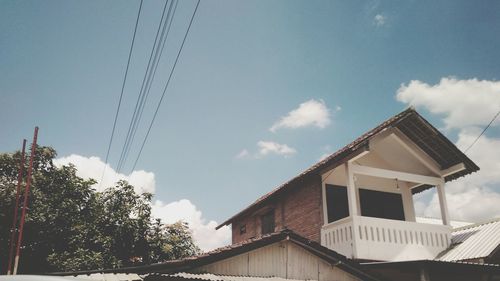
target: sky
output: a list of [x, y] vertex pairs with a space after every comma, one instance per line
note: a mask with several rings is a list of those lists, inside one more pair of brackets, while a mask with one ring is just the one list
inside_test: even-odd
[[[204, 250], [230, 242], [230, 232], [227, 227], [215, 232], [214, 227], [278, 185], [294, 176], [386, 119], [411, 105], [462, 149], [466, 149], [500, 109], [500, 24], [498, 1], [219, 1], [201, 1], [171, 81], [146, 144], [134, 171], [132, 167], [180, 46], [197, 1], [179, 1], [159, 65], [129, 157], [122, 170], [117, 172], [117, 164], [152, 48], [164, 1], [146, 0], [143, 5], [109, 161], [101, 188], [111, 185], [118, 179], [127, 179], [140, 191], [154, 192], [153, 213], [167, 222], [184, 219], [192, 225], [194, 238]], [[100, 179], [122, 84], [140, 1], [0, 1], [0, 152], [12, 152], [19, 149], [23, 138], [31, 138], [34, 126], [40, 126], [39, 143], [54, 147], [58, 153], [57, 165], [76, 164], [81, 176]], [[447, 184], [450, 213], [455, 220], [478, 221], [500, 215], [500, 120], [497, 120], [466, 154], [482, 168], [479, 173]], [[415, 196], [417, 213], [423, 216], [440, 216], [436, 194], [430, 191]]]

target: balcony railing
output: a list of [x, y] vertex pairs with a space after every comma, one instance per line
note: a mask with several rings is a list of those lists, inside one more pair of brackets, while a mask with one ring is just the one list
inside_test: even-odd
[[377, 218], [358, 216], [344, 218], [344, 219], [323, 226], [321, 233], [321, 244], [350, 258], [367, 260], [388, 261], [397, 261], [427, 259], [432, 259], [449, 246], [451, 230], [450, 226], [411, 222]]

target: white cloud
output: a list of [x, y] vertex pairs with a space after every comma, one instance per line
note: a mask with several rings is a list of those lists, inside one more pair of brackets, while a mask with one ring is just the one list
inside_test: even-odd
[[69, 156], [55, 159], [54, 164], [59, 167], [71, 163], [77, 167], [77, 175], [82, 178], [87, 179], [91, 178], [97, 181], [99, 181], [93, 186], [96, 190], [101, 191], [107, 188], [115, 185], [118, 180], [125, 180], [135, 187], [135, 192], [140, 193], [146, 192], [155, 193], [155, 177], [153, 173], [141, 170], [137, 171], [134, 171], [128, 175], [118, 173], [108, 164], [106, 164], [106, 168], [102, 184], [98, 183], [100, 182], [105, 164], [99, 157], [92, 156], [88, 157], [81, 156], [79, 155], [73, 154]]
[[[469, 152], [469, 157], [482, 169], [477, 172], [446, 184], [446, 193], [450, 214], [453, 219], [469, 221], [478, 221], [500, 216], [500, 149], [500, 139], [489, 138], [483, 135]], [[433, 194], [429, 203], [418, 201], [417, 211], [424, 216], [433, 217], [440, 217], [439, 203], [437, 194]], [[460, 147], [468, 146], [477, 136], [480, 130], [469, 130], [460, 132], [457, 144]]]
[[327, 158], [327, 157], [331, 155], [331, 153], [325, 153], [321, 155], [318, 159], [318, 161], [321, 161]]
[[331, 123], [329, 110], [325, 105], [324, 101], [312, 99], [300, 104], [298, 108], [291, 111], [287, 115], [283, 117], [273, 125], [270, 129], [270, 131], [274, 132], [278, 129], [283, 128], [289, 128], [293, 129], [310, 126], [314, 126], [320, 128], [324, 128]]
[[[411, 81], [407, 86], [403, 85], [398, 91], [397, 99], [402, 102], [426, 109], [432, 113], [442, 116], [447, 129], [458, 129], [458, 138], [456, 145], [462, 150], [470, 146], [481, 132], [483, 126], [489, 123], [500, 107], [500, 82], [474, 79], [464, 80], [459, 80], [452, 78], [444, 78], [436, 85], [429, 85], [420, 81]], [[500, 149], [500, 138], [490, 137], [486, 133], [478, 141], [466, 154], [482, 169], [477, 172], [446, 184], [446, 193], [450, 215], [454, 219], [469, 221], [477, 221], [500, 216]], [[437, 194], [433, 193], [426, 193], [430, 196], [430, 201], [425, 199], [429, 196], [416, 196], [415, 208], [418, 214], [431, 217], [440, 217], [439, 202]]]
[[[156, 199], [152, 206], [152, 215], [157, 218], [161, 218], [164, 223], [173, 223], [179, 220], [183, 220], [188, 223], [190, 228], [193, 232], [193, 237], [197, 245], [203, 250], [210, 250], [230, 243], [231, 233], [230, 228], [226, 226], [216, 231], [217, 222], [203, 218], [201, 211], [187, 199], [166, 203]], [[126, 180], [136, 188], [136, 192], [149, 192], [154, 193], [155, 189], [155, 176], [153, 172], [135, 171], [128, 175], [118, 173], [107, 164], [104, 180], [100, 191], [115, 184], [120, 179]], [[77, 169], [77, 175], [85, 179], [92, 178], [99, 181], [102, 175], [103, 168], [105, 164], [97, 157], [88, 157], [72, 154], [71, 156], [59, 158], [54, 160], [55, 165], [59, 167], [71, 163], [73, 163]], [[97, 189], [99, 187], [99, 183], [93, 186]]]
[[260, 157], [265, 156], [269, 154], [274, 154], [281, 155], [287, 157], [292, 155], [296, 153], [296, 149], [292, 148], [285, 144], [280, 144], [275, 142], [269, 141], [258, 141], [257, 145], [259, 149], [256, 157]]
[[377, 26], [381, 26], [385, 25], [386, 21], [386, 17], [381, 14], [377, 14], [376, 16], [375, 14], [374, 20], [374, 24]]
[[[473, 79], [463, 80], [458, 80], [454, 78], [442, 78], [438, 84], [432, 85], [416, 80], [412, 81], [407, 85], [402, 85], [397, 92], [397, 99], [402, 102], [417, 107], [422, 107], [437, 115], [444, 116], [444, 121], [448, 129], [453, 128], [462, 128], [472, 126], [484, 125], [488, 123], [498, 111], [500, 107], [500, 81], [493, 81]], [[500, 122], [495, 122], [497, 126]]]
[[240, 151], [236, 156], [236, 158], [241, 159], [249, 157], [249, 153], [250, 154], [248, 150], [246, 149], [244, 149]]
[[318, 161], [322, 161], [323, 160], [329, 156], [333, 153], [332, 151], [332, 147], [330, 145], [326, 145], [322, 147], [323, 153], [318, 159]]
[[196, 208], [196, 206], [186, 199], [180, 200], [166, 204], [159, 200], [156, 201], [153, 206], [152, 211], [153, 216], [161, 218], [163, 222], [168, 224], [173, 223], [179, 220], [183, 220], [188, 223], [193, 232], [193, 237], [196, 243], [202, 250], [207, 251], [226, 245], [230, 244], [231, 234], [231, 230], [227, 225], [215, 231], [215, 227], [219, 224], [212, 220], [208, 221], [202, 217], [202, 212]]

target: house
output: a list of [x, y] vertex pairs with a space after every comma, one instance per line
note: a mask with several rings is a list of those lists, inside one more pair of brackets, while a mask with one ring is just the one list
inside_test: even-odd
[[[362, 268], [380, 278], [391, 280], [500, 280], [500, 265], [487, 262], [498, 262], [498, 252], [500, 241], [500, 230], [497, 226], [498, 221], [453, 229], [446, 200], [446, 183], [479, 170], [478, 166], [463, 153], [449, 140], [412, 108], [410, 108], [392, 117], [310, 168], [258, 199], [252, 204], [218, 226], [232, 225], [232, 242], [236, 243], [284, 229], [289, 229], [361, 264]], [[440, 223], [416, 217], [412, 195], [434, 187], [439, 197], [441, 216]]]
[[[385, 261], [432, 260], [451, 245], [452, 230], [445, 192], [447, 182], [477, 171], [479, 167], [473, 162], [450, 141], [413, 109], [409, 108], [384, 122], [325, 159], [314, 165], [296, 177], [284, 183], [217, 227], [231, 224], [233, 244], [283, 229], [289, 229], [302, 236], [312, 240], [349, 258], [360, 261]], [[435, 187], [438, 193], [442, 220], [442, 225], [417, 222], [413, 202], [413, 194]]]
[[[341, 149], [265, 195], [217, 227], [232, 225], [232, 244], [198, 256], [145, 266], [98, 271], [63, 273], [58, 275], [76, 275], [101, 274], [106, 281], [105, 274], [127, 273], [142, 276], [151, 281], [245, 281], [334, 280], [500, 280], [500, 265], [488, 262], [498, 262], [499, 226], [499, 220], [452, 229], [445, 193], [446, 183], [479, 170], [477, 166], [450, 141], [413, 109], [409, 108], [384, 122]], [[438, 224], [428, 219], [416, 219], [412, 195], [434, 187], [439, 197], [441, 219]]]

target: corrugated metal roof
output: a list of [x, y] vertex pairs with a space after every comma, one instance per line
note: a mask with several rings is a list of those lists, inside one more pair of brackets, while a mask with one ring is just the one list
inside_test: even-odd
[[[416, 217], [416, 222], [421, 223], [434, 224], [438, 225], [442, 225], [442, 219], [426, 217]], [[467, 226], [473, 225], [474, 223], [462, 221], [452, 220], [450, 222], [451, 227], [454, 228], [459, 228]]]
[[455, 229], [452, 234], [452, 244], [451, 248], [439, 256], [436, 260], [445, 261], [455, 261], [476, 259], [488, 257], [500, 244], [500, 217], [491, 221], [472, 225]]
[[86, 274], [71, 276], [64, 276], [67, 278], [73, 278], [77, 280], [84, 280], [105, 281], [133, 281], [142, 280], [142, 279], [138, 274], [130, 273], [131, 274], [125, 273], [95, 273], [91, 274]]
[[172, 277], [176, 279], [179, 278], [190, 280], [195, 280], [218, 281], [293, 281], [297, 279], [289, 279], [278, 277], [263, 277], [243, 276], [239, 276], [219, 275], [207, 273], [201, 274], [195, 274], [191, 273], [181, 272], [181, 273], [161, 275], [167, 277]]

